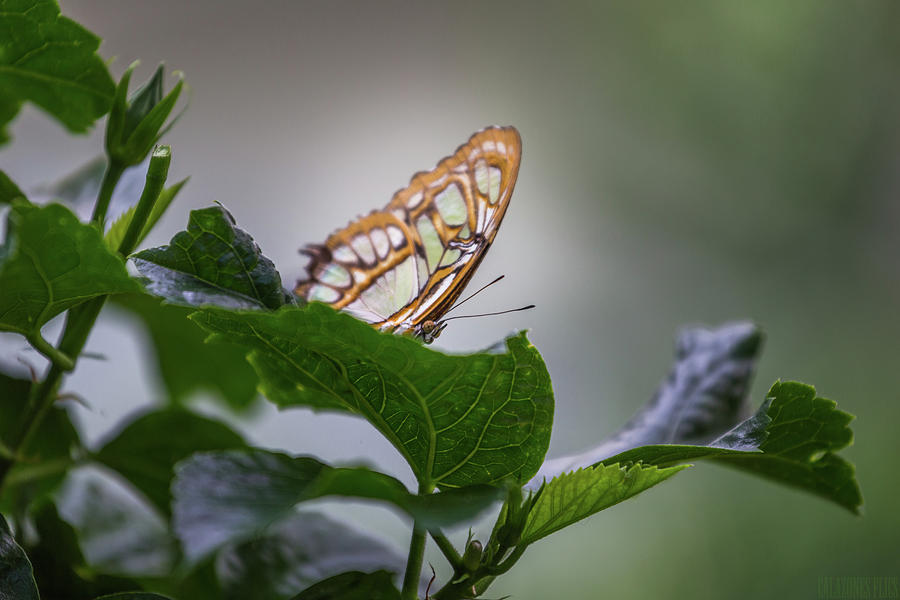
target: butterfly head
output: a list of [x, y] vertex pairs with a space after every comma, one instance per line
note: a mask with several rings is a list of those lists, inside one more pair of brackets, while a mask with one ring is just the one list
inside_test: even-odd
[[445, 321], [426, 320], [415, 326], [414, 331], [415, 335], [421, 338], [425, 344], [430, 344], [437, 338], [447, 325]]

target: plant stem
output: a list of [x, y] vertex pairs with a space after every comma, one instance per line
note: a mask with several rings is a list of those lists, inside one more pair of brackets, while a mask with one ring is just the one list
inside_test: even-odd
[[[418, 589], [420, 580], [426, 542], [426, 530], [415, 520], [413, 527], [408, 558], [400, 598], [404, 600], [418, 600]], [[432, 483], [423, 478], [419, 480], [418, 494], [422, 496], [430, 494], [434, 488]]]
[[516, 546], [508, 557], [498, 565], [486, 565], [481, 567], [469, 576], [455, 582], [451, 582], [447, 584], [431, 597], [435, 600], [457, 600], [463, 598], [471, 598], [473, 586], [477, 594], [482, 595], [497, 576], [506, 572], [519, 560], [527, 547], [526, 545]]
[[426, 539], [426, 531], [415, 523], [410, 544], [408, 559], [401, 594], [401, 600], [416, 600], [418, 597], [418, 589], [424, 554]]
[[92, 223], [98, 225], [102, 230], [113, 192], [121, 177], [127, 167], [116, 159], [110, 158], [106, 168], [91, 219]]
[[[49, 410], [55, 401], [64, 371], [58, 364], [53, 363], [43, 381], [32, 387], [28, 402], [17, 426], [10, 434], [7, 446], [13, 456], [0, 460], [0, 490], [8, 473], [21, 453], [25, 450]], [[106, 295], [87, 301], [71, 309], [67, 315], [65, 328], [57, 350], [72, 359], [73, 365], [84, 346], [95, 321], [106, 299]]]
[[40, 331], [38, 330], [27, 336], [27, 339], [31, 346], [64, 371], [68, 371], [75, 367], [72, 359], [53, 346], [42, 337]]
[[462, 572], [463, 567], [462, 558], [450, 541], [439, 530], [429, 532], [434, 541], [454, 570], [454, 573], [458, 574]]
[[[44, 379], [31, 387], [28, 400], [17, 427], [10, 433], [7, 444], [9, 456], [0, 457], [0, 490], [1, 492], [7, 476], [19, 457], [27, 450], [28, 445], [56, 400], [58, 390], [65, 372], [73, 369], [106, 299], [105, 295], [87, 301], [70, 309], [66, 316], [66, 323], [59, 343], [53, 354], [67, 358], [68, 361], [52, 360], [50, 367]], [[126, 168], [122, 163], [110, 158], [106, 169], [92, 216], [92, 222], [102, 228], [113, 192]]]
[[171, 151], [169, 146], [158, 146], [154, 150], [149, 164], [143, 191], [125, 234], [118, 248], [118, 253], [124, 257], [128, 256], [140, 242], [140, 237], [144, 229], [148, 218], [157, 201], [166, 181], [171, 158]]

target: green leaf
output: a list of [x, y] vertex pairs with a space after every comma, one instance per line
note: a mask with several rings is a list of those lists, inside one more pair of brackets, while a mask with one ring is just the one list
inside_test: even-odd
[[140, 272], [149, 279], [147, 289], [171, 302], [196, 306], [209, 304], [237, 308], [277, 308], [284, 303], [281, 279], [272, 262], [265, 257], [249, 235], [237, 227], [232, 216], [223, 207], [215, 206], [191, 212], [188, 229], [175, 235], [168, 246], [144, 250], [133, 255], [134, 262]]
[[164, 125], [177, 101], [183, 86], [183, 80], [180, 74], [178, 83], [164, 98], [162, 83], [165, 65], [160, 64], [152, 77], [132, 94], [130, 99], [126, 98], [132, 72], [138, 63], [134, 62], [126, 70], [116, 88], [106, 132], [106, 152], [113, 160], [125, 165], [134, 165], [140, 163], [152, 149], [154, 145], [167, 130]]
[[89, 598], [104, 594], [136, 589], [140, 586], [131, 579], [100, 574], [85, 564], [85, 560], [80, 548], [75, 530], [59, 516], [56, 507], [48, 502], [34, 512], [34, 525], [40, 541], [27, 549], [34, 568], [35, 578], [43, 598], [70, 598], [74, 599]]
[[164, 65], [160, 63], [149, 80], [136, 89], [129, 100], [125, 114], [124, 125], [125, 131], [132, 132], [154, 107], [159, 103], [163, 96]]
[[[180, 190], [187, 182], [189, 178], [186, 178], [163, 190], [160, 194], [149, 215], [145, 225], [138, 239], [137, 244], [142, 242], [165, 212]], [[133, 218], [137, 208], [136, 204], [122, 213], [110, 226], [103, 238], [112, 252], [117, 251]]]
[[129, 277], [122, 259], [108, 250], [96, 228], [83, 224], [65, 207], [55, 204], [40, 207], [31, 205], [17, 204], [9, 212], [7, 238], [0, 254], [7, 258], [0, 266], [0, 289], [4, 289], [0, 301], [0, 330], [13, 331], [28, 336], [37, 335], [44, 324], [59, 313], [86, 300], [108, 294], [141, 291], [137, 282]]
[[33, 577], [32, 566], [24, 551], [16, 542], [5, 519], [0, 515], [0, 600], [39, 600], [40, 597]]
[[13, 203], [11, 202], [17, 198], [25, 198], [25, 195], [11, 179], [2, 171], [0, 171], [0, 205]]
[[56, 0], [0, 0], [0, 104], [8, 108], [2, 112], [6, 120], [0, 121], [0, 128], [4, 127], [11, 117], [8, 109], [24, 101], [32, 101], [53, 116], [72, 132], [83, 132], [96, 120], [108, 111], [113, 97], [115, 86], [103, 60], [96, 53], [101, 40], [77, 23], [61, 15]]
[[543, 481], [577, 468], [588, 466], [627, 449], [650, 444], [704, 444], [733, 427], [747, 412], [747, 398], [761, 347], [762, 335], [760, 329], [751, 323], [735, 322], [714, 329], [692, 328], [683, 331], [677, 340], [675, 361], [669, 374], [660, 385], [652, 400], [635, 415], [621, 430], [584, 453], [552, 459], [545, 462], [529, 487], [535, 490]]
[[853, 434], [848, 425], [855, 417], [836, 408], [836, 402], [816, 396], [814, 387], [796, 382], [776, 382], [767, 395], [767, 400], [756, 414], [707, 446], [673, 445], [652, 445], [632, 449], [603, 460], [604, 464], [620, 463], [624, 464], [639, 463], [665, 466], [698, 459], [706, 459], [737, 468], [810, 492], [858, 514], [862, 499], [853, 465], [835, 453], [852, 444]]
[[168, 394], [170, 402], [177, 405], [185, 403], [195, 391], [205, 390], [213, 392], [235, 411], [247, 409], [257, 397], [258, 377], [246, 359], [247, 350], [234, 344], [218, 343], [205, 343], [206, 332], [186, 318], [195, 310], [179, 306], [162, 303], [159, 298], [146, 295], [128, 295], [115, 296], [114, 303], [139, 317], [147, 328], [155, 351], [151, 351]]
[[132, 491], [97, 469], [78, 469], [70, 478], [57, 497], [60, 515], [75, 531], [85, 562], [94, 572], [144, 578], [171, 574], [176, 563], [177, 544], [165, 521], [146, 503], [135, 497]]
[[442, 527], [471, 519], [500, 498], [501, 490], [490, 486], [475, 486], [424, 496], [411, 495], [398, 479], [364, 468], [333, 468], [310, 457], [292, 457], [279, 453], [252, 449], [248, 450], [196, 454], [176, 466], [176, 477], [173, 483], [173, 525], [189, 560], [196, 561], [224, 545], [248, 539], [268, 525], [292, 514], [297, 503], [327, 496], [334, 496], [385, 501], [411, 515], [424, 527]]
[[[165, 132], [164, 125], [176, 103], [184, 84], [183, 80], [179, 74], [179, 80], [168, 95], [150, 109], [132, 131], [126, 131], [127, 141], [121, 149], [111, 149], [111, 155], [120, 157], [128, 164], [139, 164], [153, 148], [156, 143]], [[162, 65], [158, 71], [162, 71]]]
[[394, 585], [390, 573], [383, 571], [368, 573], [353, 571], [334, 576], [320, 582], [295, 596], [290, 600], [400, 600], [400, 594]]
[[623, 467], [617, 464], [608, 465], [601, 464], [563, 474], [546, 483], [538, 494], [528, 514], [520, 543], [528, 545], [567, 526], [627, 499], [667, 479], [688, 465], [682, 465], [665, 468], [635, 464], [629, 467]]
[[226, 547], [219, 555], [216, 562], [223, 593], [222, 600], [243, 600], [247, 598], [258, 600], [280, 600], [288, 598], [324, 578], [350, 570], [372, 571], [380, 568], [392, 573], [402, 573], [407, 559], [387, 545], [359, 532], [340, 522], [315, 512], [300, 512], [268, 528], [263, 535], [237, 545]]
[[497, 483], [510, 478], [518, 483], [526, 481], [537, 471], [549, 443], [554, 400], [549, 375], [539, 353], [522, 334], [506, 339], [507, 353], [450, 356], [431, 350], [413, 339], [379, 332], [368, 325], [316, 302], [301, 308], [286, 307], [277, 313], [248, 312], [241, 313], [209, 308], [191, 317], [214, 334], [213, 338], [237, 342], [252, 350], [249, 358], [260, 377], [260, 392], [281, 407], [304, 406], [361, 415], [377, 428], [406, 458], [420, 483], [446, 489], [479, 483]]
[[166, 409], [146, 414], [129, 423], [120, 433], [102, 446], [95, 456], [96, 461], [117, 472], [144, 494], [162, 514], [169, 515], [171, 502], [170, 488], [174, 472], [174, 465], [195, 452], [239, 448], [246, 446], [242, 437], [222, 423], [203, 417], [182, 409]]
[[[65, 409], [61, 407], [53, 407], [47, 414], [27, 448], [20, 450], [20, 458], [7, 475], [0, 500], [0, 509], [9, 512], [20, 512], [33, 502], [53, 492], [62, 482], [73, 463], [72, 452], [81, 447], [79, 436]], [[19, 379], [0, 373], [0, 441], [5, 442], [19, 425], [19, 417], [24, 410], [32, 384], [29, 380]]]

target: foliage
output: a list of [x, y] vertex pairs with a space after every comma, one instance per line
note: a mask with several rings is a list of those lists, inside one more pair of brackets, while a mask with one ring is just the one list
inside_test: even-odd
[[[0, 202], [6, 209], [6, 238], [0, 246], [0, 330], [21, 335], [51, 362], [45, 374], [27, 379], [0, 372], [0, 508], [13, 527], [0, 518], [0, 599], [51, 597], [147, 600], [163, 598], [410, 599], [420, 595], [422, 553], [429, 534], [454, 570], [452, 578], [435, 586], [435, 600], [479, 596], [538, 540], [661, 483], [701, 458], [805, 490], [856, 513], [863, 502], [853, 467], [837, 453], [852, 442], [851, 417], [803, 383], [776, 382], [755, 414], [741, 421], [763, 335], [749, 322], [686, 330], [679, 339], [674, 366], [654, 397], [621, 431], [584, 453], [546, 461], [555, 402], [547, 365], [522, 331], [491, 351], [456, 357], [434, 351], [414, 339], [384, 333], [319, 303], [305, 304], [284, 290], [277, 267], [221, 205], [192, 212], [187, 226], [165, 246], [134, 252], [186, 183], [165, 187], [172, 151], [156, 143], [168, 128], [184, 82], [164, 93], [162, 67], [129, 97], [131, 65], [116, 86], [96, 52], [100, 40], [62, 15], [53, 0], [0, 0], [0, 116], [5, 126], [25, 100], [36, 103], [72, 131], [81, 131], [106, 114], [106, 170], [85, 171], [83, 177], [102, 177], [90, 223], [82, 223], [66, 205], [32, 205], [11, 178], [0, 172]], [[75, 368], [89, 333], [109, 297], [148, 327], [168, 403], [129, 419], [95, 448], [85, 447], [70, 413], [57, 403], [64, 376]], [[227, 424], [195, 412], [189, 401], [196, 389], [212, 390], [235, 413], [252, 404], [257, 391], [280, 408], [304, 407], [353, 415], [370, 423], [406, 459], [419, 487], [411, 492], [400, 480], [363, 465], [329, 465], [312, 456], [291, 456], [251, 446]], [[413, 525], [408, 560], [368, 534], [298, 505], [325, 496], [378, 502], [393, 508]], [[144, 191], [114, 223], [105, 227], [109, 201], [125, 170], [150, 155]], [[482, 539], [471, 539], [462, 554], [444, 537], [443, 528], [471, 522], [493, 508], [497, 521]], [[42, 338], [44, 325], [63, 313], [66, 322], [58, 345]], [[131, 260], [141, 276], [130, 275], [125, 260]]]

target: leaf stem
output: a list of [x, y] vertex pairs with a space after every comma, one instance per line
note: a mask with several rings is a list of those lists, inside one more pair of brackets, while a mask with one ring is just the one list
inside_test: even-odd
[[[13, 455], [0, 461], [0, 490], [6, 477], [20, 455], [25, 450], [56, 399], [58, 389], [65, 371], [56, 363], [52, 363], [44, 380], [32, 387], [31, 393], [18, 425], [10, 434], [7, 446]], [[101, 296], [85, 302], [71, 309], [67, 315], [65, 328], [57, 350], [71, 358], [73, 365], [84, 346], [95, 321], [107, 297]]]
[[455, 574], [462, 573], [463, 567], [462, 558], [453, 545], [440, 530], [429, 531], [432, 538], [447, 560], [453, 569]]
[[158, 199], [166, 181], [171, 158], [171, 150], [169, 146], [157, 146], [154, 150], [149, 163], [144, 189], [135, 210], [126, 232], [117, 250], [120, 255], [127, 257], [135, 248], [140, 241], [140, 236], [143, 231], [149, 216]]
[[60, 351], [43, 338], [39, 330], [28, 334], [27, 339], [31, 346], [47, 358], [55, 365], [64, 371], [71, 371], [74, 367], [74, 361], [68, 356]]
[[[418, 596], [418, 589], [420, 580], [426, 542], [426, 530], [415, 520], [413, 527], [407, 563], [401, 593], [400, 600], [416, 600]], [[420, 480], [418, 491], [419, 496], [430, 495], [434, 488], [433, 483]]]
[[488, 575], [495, 577], [508, 571], [518, 560], [522, 555], [527, 547], [527, 544], [523, 544], [516, 546], [512, 553], [502, 562], [499, 565], [487, 567], [485, 570]]
[[401, 600], [416, 600], [418, 597], [418, 589], [422, 566], [426, 541], [426, 531], [415, 522], [413, 530], [408, 558], [401, 594]]
[[98, 225], [102, 231], [113, 192], [122, 175], [127, 168], [125, 164], [114, 158], [110, 157], [103, 178], [91, 219], [92, 223]]

